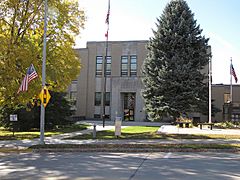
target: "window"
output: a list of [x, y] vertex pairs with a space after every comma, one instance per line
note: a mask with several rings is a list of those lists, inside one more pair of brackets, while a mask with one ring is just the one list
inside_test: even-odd
[[236, 114], [232, 114], [231, 120], [234, 121], [239, 121], [240, 117], [240, 115]]
[[[101, 106], [101, 100], [102, 96], [101, 98], [102, 94], [101, 92], [95, 92], [95, 106]], [[106, 92], [105, 95], [106, 97], [105, 102], [105, 106], [110, 106], [110, 92]]]
[[77, 91], [77, 80], [73, 80], [71, 84], [71, 88], [70, 86], [71, 91]]
[[102, 69], [103, 57], [101, 56], [97, 56], [96, 59], [96, 76], [102, 76]]
[[121, 76], [128, 76], [128, 56], [122, 56], [121, 59]]
[[[103, 69], [102, 65], [103, 67], [103, 57], [101, 56], [97, 56], [96, 59], [96, 76], [102, 76]], [[106, 66], [105, 66], [106, 68], [105, 73], [106, 71], [106, 76], [112, 75], [111, 74], [111, 56], [107, 56], [106, 62]]]
[[75, 99], [73, 102], [72, 100], [72, 105], [75, 106], [76, 106], [77, 102]]
[[111, 56], [107, 56], [106, 65], [106, 76], [112, 75], [111, 74]]
[[73, 110], [76, 109], [77, 99], [77, 92], [75, 91], [71, 91], [70, 94], [71, 110], [72, 108]]
[[137, 74], [137, 56], [133, 55], [135, 56], [130, 56], [130, 76], [136, 76]]
[[106, 95], [105, 103], [105, 106], [110, 106], [110, 92], [106, 92], [105, 96]]
[[75, 91], [71, 91], [70, 94], [70, 99], [72, 100], [76, 100], [77, 98], [77, 92]]
[[95, 92], [95, 106], [100, 106], [101, 104], [101, 92]]
[[94, 114], [94, 118], [98, 118], [97, 119], [101, 118], [101, 115], [99, 114]]

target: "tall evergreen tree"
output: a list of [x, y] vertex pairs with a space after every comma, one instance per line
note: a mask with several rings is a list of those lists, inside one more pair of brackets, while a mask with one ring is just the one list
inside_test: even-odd
[[147, 47], [148, 51], [148, 55], [143, 65], [143, 72], [144, 76], [143, 80], [144, 88], [142, 94], [145, 101], [145, 108], [150, 120], [155, 120], [160, 119], [164, 116], [170, 116], [175, 119], [183, 114], [187, 114], [190, 112], [196, 112], [206, 113], [206, 108], [208, 105], [208, 89], [207, 74], [204, 74], [204, 69], [208, 63], [211, 53], [208, 52], [208, 39], [201, 35], [202, 31], [194, 18], [194, 16], [185, 0], [172, 0], [165, 8], [161, 17], [157, 19], [157, 31], [153, 30], [154, 35], [150, 40]]

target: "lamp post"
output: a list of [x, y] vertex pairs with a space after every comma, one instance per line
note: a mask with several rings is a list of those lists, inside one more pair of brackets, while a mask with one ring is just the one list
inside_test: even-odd
[[212, 112], [211, 114], [212, 109], [211, 104], [211, 92], [212, 78], [212, 65], [211, 56], [209, 59], [209, 123], [212, 123], [212, 118], [211, 120]]

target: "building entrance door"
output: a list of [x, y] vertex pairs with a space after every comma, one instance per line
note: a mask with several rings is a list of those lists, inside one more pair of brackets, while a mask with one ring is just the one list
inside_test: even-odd
[[127, 121], [134, 121], [134, 117], [135, 101], [135, 93], [124, 93], [123, 95], [124, 103], [123, 101], [124, 115], [124, 120]]

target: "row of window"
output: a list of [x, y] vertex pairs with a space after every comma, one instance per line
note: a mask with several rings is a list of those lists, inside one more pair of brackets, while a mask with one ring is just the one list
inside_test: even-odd
[[[96, 59], [96, 76], [102, 76], [103, 57], [101, 56], [97, 56]], [[106, 69], [105, 71], [105, 75], [107, 76], [111, 75], [111, 56], [107, 56], [105, 68]]]
[[[100, 92], [95, 92], [95, 106], [101, 106], [102, 93]], [[110, 92], [106, 92], [105, 95], [105, 106], [110, 106]]]
[[[100, 92], [95, 92], [95, 106], [101, 106], [102, 93]], [[70, 91], [69, 97], [73, 104], [74, 105], [76, 105], [77, 93], [78, 92], [73, 91], [71, 93]], [[105, 99], [105, 106], [110, 106], [110, 92], [106, 92], [105, 95], [106, 96]]]
[[[121, 56], [121, 76], [136, 76], [137, 74], [137, 57], [136, 55], [132, 55], [130, 56]], [[97, 56], [96, 59], [96, 76], [102, 76], [103, 68], [103, 56]], [[110, 76], [111, 74], [111, 60], [112, 62], [111, 56], [107, 56], [106, 60], [105, 69], [105, 74], [106, 76]]]

